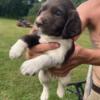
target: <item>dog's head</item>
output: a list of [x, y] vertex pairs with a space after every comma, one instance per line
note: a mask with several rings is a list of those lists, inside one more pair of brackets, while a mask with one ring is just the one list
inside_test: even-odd
[[55, 36], [63, 36], [63, 38], [70, 38], [76, 35], [80, 34], [81, 30], [81, 22], [77, 12], [76, 11], [76, 10], [71, 1], [69, 0], [47, 0], [47, 1], [43, 3], [39, 11], [36, 19], [36, 23], [38, 27], [42, 30], [42, 32], [48, 35]]

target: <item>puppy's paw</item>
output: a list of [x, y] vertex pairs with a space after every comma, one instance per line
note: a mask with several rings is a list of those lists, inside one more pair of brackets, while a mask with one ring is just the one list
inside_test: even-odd
[[41, 95], [40, 100], [48, 100], [49, 96], [48, 97], [48, 92], [47, 91], [43, 91]]
[[9, 53], [9, 57], [12, 59], [20, 57], [23, 51], [23, 48], [20, 47], [16, 45], [12, 46]]
[[39, 62], [35, 62], [32, 58], [31, 60], [25, 61], [22, 65], [20, 69], [22, 74], [25, 75], [30, 75], [30, 76], [34, 75], [39, 71], [38, 66], [39, 68], [38, 63]]
[[12, 59], [20, 57], [24, 51], [27, 47], [26, 42], [25, 44], [22, 40], [18, 40], [11, 48], [9, 53], [9, 57]]
[[63, 86], [59, 86], [57, 90], [57, 94], [59, 98], [63, 98], [65, 92]]

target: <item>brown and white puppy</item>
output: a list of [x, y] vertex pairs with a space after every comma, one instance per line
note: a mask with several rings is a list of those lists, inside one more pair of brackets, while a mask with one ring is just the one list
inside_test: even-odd
[[[70, 0], [47, 0], [47, 1], [43, 3], [40, 9], [35, 22], [38, 28], [38, 32], [30, 35], [26, 35], [24, 36], [15, 43], [11, 48], [9, 55], [11, 59], [16, 58], [22, 55], [23, 51], [25, 51], [26, 48], [31, 48], [35, 45], [39, 44], [39, 43], [58, 42], [60, 45], [60, 47], [54, 50], [50, 50], [39, 56], [26, 61], [22, 64], [21, 69], [21, 73], [24, 75], [33, 75], [38, 72], [39, 72], [39, 79], [41, 83], [43, 86], [43, 91], [41, 95], [41, 100], [48, 100], [49, 94], [49, 83], [51, 75], [50, 74], [48, 71], [48, 69], [53, 67], [60, 68], [61, 66], [64, 62], [66, 58], [66, 56], [69, 50], [72, 50], [71, 54], [72, 54], [74, 50], [73, 46], [73, 42], [72, 38], [80, 34], [81, 30], [81, 24], [80, 19], [77, 12], [75, 8]], [[69, 75], [65, 75], [64, 77], [57, 77], [58, 81], [58, 85], [57, 94], [60, 98], [62, 98], [64, 94], [64, 85], [65, 87], [67, 83], [68, 84], [69, 79]]]

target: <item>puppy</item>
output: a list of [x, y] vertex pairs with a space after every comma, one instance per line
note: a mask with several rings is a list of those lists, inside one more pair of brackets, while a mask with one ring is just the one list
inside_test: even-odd
[[[52, 78], [52, 76], [50, 72], [47, 70], [50, 68], [61, 68], [61, 66], [68, 57], [68, 55], [70, 56], [74, 51], [73, 40], [71, 39], [80, 34], [81, 30], [81, 22], [77, 12], [76, 12], [75, 8], [70, 0], [47, 0], [47, 1], [43, 3], [39, 11], [36, 19], [35, 24], [38, 28], [38, 32], [34, 33], [30, 35], [26, 35], [24, 36], [15, 43], [11, 48], [9, 55], [11, 59], [16, 58], [17, 58], [22, 55], [22, 54], [28, 47], [29, 49], [36, 45], [41, 43], [58, 42], [60, 45], [60, 47], [54, 50], [50, 50], [39, 56], [26, 61], [22, 64], [21, 69], [21, 73], [24, 75], [33, 75], [39, 72], [38, 76], [40, 81], [43, 86], [43, 91], [40, 98], [42, 100], [48, 100], [49, 94], [49, 88], [50, 78]], [[60, 77], [56, 76], [57, 80], [58, 78], [58, 82], [57, 95], [61, 98], [62, 98], [64, 94], [64, 88], [68, 83], [70, 78], [69, 75], [64, 75], [66, 76]], [[71, 50], [70, 54], [67, 53]]]

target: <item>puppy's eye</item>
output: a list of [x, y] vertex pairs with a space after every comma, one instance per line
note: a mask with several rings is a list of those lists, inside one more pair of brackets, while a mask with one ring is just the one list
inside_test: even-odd
[[55, 12], [56, 17], [57, 16], [62, 16], [63, 15], [62, 11], [58, 10]]

